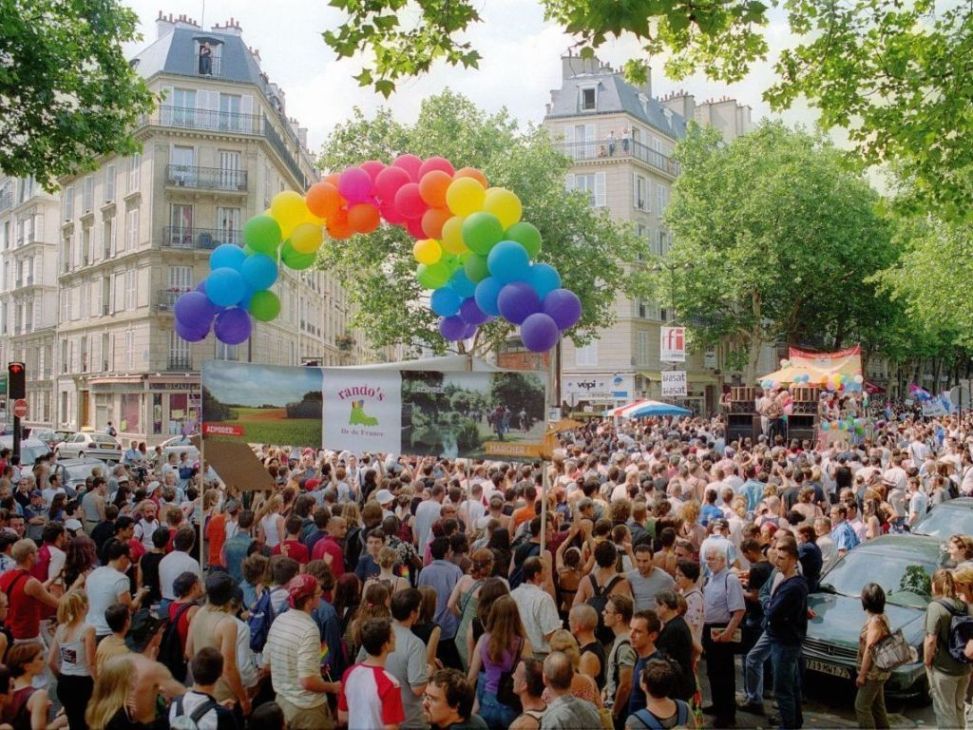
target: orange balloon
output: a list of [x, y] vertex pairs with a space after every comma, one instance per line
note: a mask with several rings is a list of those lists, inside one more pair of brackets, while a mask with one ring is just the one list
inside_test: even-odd
[[342, 199], [336, 187], [327, 182], [317, 182], [307, 192], [305, 198], [308, 209], [313, 214], [321, 218], [328, 219], [337, 213], [341, 206]]
[[483, 172], [476, 168], [470, 167], [465, 167], [456, 171], [452, 179], [463, 177], [470, 177], [478, 180], [485, 189], [489, 187], [487, 179]]
[[334, 239], [347, 239], [355, 233], [349, 224], [347, 211], [340, 210], [337, 214], [329, 218], [326, 225], [329, 235]]
[[368, 203], [359, 203], [350, 207], [347, 214], [347, 222], [349, 227], [355, 232], [364, 234], [373, 232], [378, 226], [380, 222], [380, 214], [377, 207]]
[[422, 198], [429, 206], [443, 208], [446, 206], [446, 192], [452, 180], [448, 174], [441, 170], [432, 170], [424, 175], [419, 183], [419, 191]]
[[440, 239], [442, 235], [443, 224], [452, 217], [452, 213], [448, 209], [444, 208], [429, 208], [423, 215], [421, 221], [422, 228], [426, 236], [432, 239]]
[[325, 177], [323, 181], [328, 183], [332, 185], [337, 189], [339, 184], [340, 174], [338, 173], [334, 173]]

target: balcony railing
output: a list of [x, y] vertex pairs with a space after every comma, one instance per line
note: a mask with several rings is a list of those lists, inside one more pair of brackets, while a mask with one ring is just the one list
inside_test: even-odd
[[222, 58], [212, 56], [206, 57], [199, 55], [196, 59], [196, 68], [199, 75], [203, 76], [222, 77]]
[[562, 143], [558, 145], [561, 152], [575, 161], [586, 161], [620, 159], [636, 159], [672, 176], [677, 176], [679, 172], [679, 164], [669, 157], [639, 142], [616, 140], [602, 139], [569, 143]]
[[165, 248], [193, 249], [202, 250], [212, 250], [224, 243], [230, 243], [242, 246], [242, 234], [240, 230], [233, 229], [225, 230], [221, 229], [168, 226], [164, 228], [161, 246]]
[[246, 192], [247, 186], [247, 171], [171, 164], [167, 168], [167, 184], [198, 189], [221, 190], [240, 192]]
[[167, 363], [167, 371], [175, 371], [184, 372], [192, 370], [192, 362], [190, 354], [177, 354], [171, 353], [168, 358]]
[[176, 300], [184, 293], [191, 290], [187, 289], [174, 289], [161, 290], [157, 293], [155, 306], [158, 311], [172, 311], [175, 305]]

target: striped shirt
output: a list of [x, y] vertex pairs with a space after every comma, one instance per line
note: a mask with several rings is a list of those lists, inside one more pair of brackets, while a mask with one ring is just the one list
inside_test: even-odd
[[300, 709], [312, 709], [324, 704], [327, 695], [303, 689], [300, 685], [300, 678], [320, 676], [320, 636], [318, 628], [313, 619], [305, 611], [289, 610], [276, 617], [269, 632], [263, 654], [265, 662], [270, 668], [273, 688], [276, 693]]

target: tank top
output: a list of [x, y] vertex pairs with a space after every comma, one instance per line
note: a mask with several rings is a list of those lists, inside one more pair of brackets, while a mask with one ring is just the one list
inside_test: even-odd
[[82, 507], [84, 515], [86, 521], [93, 522], [99, 522], [101, 519], [94, 499], [95, 493], [93, 492], [86, 495], [82, 501]]
[[30, 578], [29, 572], [21, 569], [14, 569], [0, 576], [0, 590], [7, 594], [9, 607], [5, 623], [9, 628], [14, 639], [33, 639], [38, 637], [40, 633], [40, 602], [25, 593], [25, 587]]
[[[231, 614], [223, 611], [215, 611], [207, 604], [196, 612], [189, 626], [189, 635], [192, 639], [194, 651], [198, 652], [202, 648], [211, 647], [218, 650], [221, 648], [216, 639], [216, 628], [221, 621], [232, 618]], [[221, 676], [216, 683], [213, 694], [215, 699], [219, 702], [236, 698], [223, 676]]]
[[31, 718], [27, 705], [30, 698], [35, 691], [35, 687], [27, 686], [13, 692], [12, 701], [4, 707], [3, 716], [3, 720], [8, 723], [16, 730], [31, 730]]
[[581, 655], [587, 652], [595, 654], [599, 660], [599, 671], [595, 679], [596, 683], [599, 687], [603, 687], [606, 675], [606, 656], [604, 647], [599, 641], [594, 641], [580, 648]]
[[494, 662], [489, 656], [489, 634], [484, 634], [484, 641], [480, 642], [480, 655], [485, 677], [484, 692], [495, 695], [499, 689], [501, 675], [514, 669], [516, 665], [523, 647], [523, 640], [518, 637], [513, 643], [512, 647], [504, 651], [500, 662]]
[[280, 536], [278, 530], [277, 522], [278, 514], [274, 513], [262, 518], [260, 523], [264, 533], [266, 541], [266, 545], [272, 549], [280, 543]]
[[74, 638], [70, 640], [66, 640], [67, 630], [63, 626], [58, 628], [58, 639], [60, 658], [60, 674], [71, 676], [90, 676], [86, 660], [86, 648], [84, 640], [84, 636], [87, 624], [82, 623], [79, 627]]

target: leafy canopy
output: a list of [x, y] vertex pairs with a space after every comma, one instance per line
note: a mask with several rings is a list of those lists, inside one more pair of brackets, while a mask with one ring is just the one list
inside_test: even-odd
[[[544, 238], [539, 260], [553, 264], [560, 272], [565, 286], [576, 292], [582, 302], [583, 316], [570, 335], [581, 344], [613, 321], [616, 292], [637, 296], [645, 293], [645, 278], [634, 265], [645, 251], [645, 244], [624, 225], [612, 221], [605, 211], [591, 208], [585, 193], [565, 193], [565, 176], [571, 162], [553, 147], [547, 131], [533, 127], [521, 131], [505, 110], [490, 116], [467, 99], [449, 91], [425, 100], [415, 125], [401, 124], [385, 108], [369, 120], [357, 109], [353, 119], [337, 128], [326, 144], [320, 160], [322, 168], [338, 172], [369, 159], [388, 161], [406, 151], [424, 157], [441, 154], [458, 167], [467, 166], [482, 168], [491, 185], [507, 187], [519, 196], [524, 206], [523, 218], [537, 226]], [[413, 240], [399, 227], [383, 226], [374, 233], [328, 244], [322, 255], [322, 265], [342, 280], [356, 306], [355, 323], [377, 347], [400, 343], [413, 347], [427, 346], [442, 351], [446, 345], [436, 329], [437, 318], [421, 299], [423, 292], [415, 277], [416, 263], [412, 254]], [[482, 327], [473, 345], [479, 353], [496, 346], [512, 333], [510, 326], [498, 320]]]
[[152, 109], [152, 95], [124, 57], [122, 43], [138, 39], [136, 13], [113, 0], [0, 0], [0, 170], [14, 177], [32, 176], [45, 187], [52, 188], [58, 176], [93, 167], [97, 158], [107, 154], [130, 154], [139, 148], [131, 133], [139, 116]]

